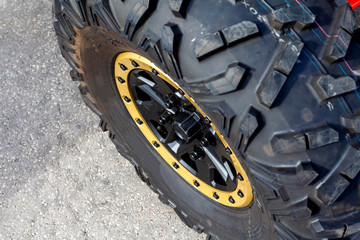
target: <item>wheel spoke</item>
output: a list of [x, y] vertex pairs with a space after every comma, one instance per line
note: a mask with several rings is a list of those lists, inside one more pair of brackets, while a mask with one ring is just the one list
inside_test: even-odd
[[145, 85], [140, 85], [139, 88], [157, 102], [164, 108], [172, 114], [174, 114], [176, 113], [176, 109], [175, 107], [171, 108], [172, 109], [166, 107], [165, 101], [163, 100], [161, 96], [158, 95], [156, 91], [152, 89], [149, 85], [147, 85], [143, 84]]
[[207, 147], [203, 147], [205, 153], [209, 158], [214, 165], [215, 167], [218, 171], [225, 182], [227, 182], [227, 180], [229, 176], [229, 174], [225, 167], [222, 163], [221, 158], [220, 160], [217, 154], [213, 148], [209, 146], [205, 146]]

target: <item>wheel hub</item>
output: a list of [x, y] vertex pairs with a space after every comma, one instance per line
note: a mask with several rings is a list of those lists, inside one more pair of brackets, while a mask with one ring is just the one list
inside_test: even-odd
[[189, 114], [185, 112], [181, 112], [177, 117], [174, 124], [174, 130], [178, 137], [186, 142], [188, 142], [194, 138], [196, 136], [202, 132], [202, 127], [200, 123], [200, 117], [195, 113], [193, 113]]
[[253, 200], [252, 189], [248, 178], [239, 161], [223, 137], [218, 131], [209, 118], [198, 106], [192, 98], [187, 94], [167, 75], [148, 60], [134, 53], [120, 53], [117, 58], [115, 64], [115, 75], [117, 88], [128, 112], [145, 137], [160, 155], [180, 176], [197, 190], [211, 199], [223, 205], [234, 207], [245, 207]]

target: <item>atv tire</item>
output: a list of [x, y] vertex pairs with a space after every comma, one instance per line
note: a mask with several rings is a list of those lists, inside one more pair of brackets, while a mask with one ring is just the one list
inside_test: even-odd
[[[71, 78], [78, 82], [81, 95], [86, 104], [100, 117], [100, 127], [107, 132], [120, 153], [131, 162], [140, 178], [159, 195], [161, 201], [171, 206], [187, 226], [200, 233], [206, 233], [209, 239], [312, 239], [338, 238], [360, 239], [360, 112], [360, 97], [357, 86], [360, 74], [360, 50], [359, 33], [356, 29], [354, 13], [346, 1], [338, 0], [305, 1], [299, 0], [197, 1], [187, 0], [54, 0], [55, 27], [62, 55], [72, 67]], [[215, 129], [232, 157], [251, 184], [249, 191], [251, 201], [238, 207], [230, 206], [243, 197], [228, 200], [226, 204], [219, 203], [217, 194], [213, 193], [213, 199], [199, 190], [198, 182], [189, 182], [178, 172], [179, 164], [168, 164], [157, 149], [160, 145], [150, 141], [140, 130], [141, 119], [134, 119], [126, 104], [132, 100], [120, 92], [119, 85], [131, 79], [123, 79], [115, 72], [138, 68], [139, 62], [124, 66], [116, 60], [124, 53], [134, 54], [163, 78], [170, 78], [179, 89], [201, 114], [201, 130], [206, 125]], [[177, 119], [177, 124], [184, 130], [185, 138], [192, 138]]]

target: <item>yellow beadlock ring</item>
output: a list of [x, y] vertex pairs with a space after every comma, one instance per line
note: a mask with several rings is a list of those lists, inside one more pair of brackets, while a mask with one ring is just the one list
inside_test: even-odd
[[[253, 198], [252, 188], [246, 173], [245, 172], [235, 154], [230, 155], [231, 160], [235, 169], [236, 173], [241, 175], [243, 179], [237, 179], [237, 185], [235, 190], [231, 191], [223, 191], [215, 188], [207, 184], [195, 176], [184, 167], [181, 164], [168, 150], [160, 141], [153, 132], [140, 112], [131, 93], [129, 85], [129, 75], [132, 70], [144, 70], [150, 72], [155, 70], [160, 78], [168, 83], [176, 89], [180, 89], [185, 93], [184, 95], [191, 104], [201, 113], [205, 119], [206, 115], [189, 95], [175, 82], [172, 79], [153, 63], [147, 59], [135, 53], [129, 52], [119, 53], [116, 59], [114, 68], [115, 72], [115, 81], [122, 100], [132, 118], [148, 141], [166, 162], [186, 181], [192, 186], [209, 198], [223, 205], [231, 207], [245, 207], [249, 205]], [[212, 123], [210, 124], [225, 147], [230, 149], [233, 152], [223, 137]], [[117, 80], [119, 79], [123, 79], [122, 83]], [[133, 64], [134, 60], [137, 64]]]

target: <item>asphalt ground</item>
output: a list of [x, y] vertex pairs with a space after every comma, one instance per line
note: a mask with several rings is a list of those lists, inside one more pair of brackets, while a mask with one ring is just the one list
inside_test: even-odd
[[107, 133], [103, 133], [98, 126], [99, 120], [83, 103], [77, 89], [78, 83], [72, 82], [69, 74], [70, 68], [61, 56], [52, 25], [51, 0], [0, 0], [0, 186], [0, 239], [182, 239], [205, 239], [184, 225], [170, 207], [161, 204], [156, 195], [137, 177], [131, 164], [120, 156], [109, 139]]
[[138, 179], [130, 163], [119, 155], [107, 135], [98, 128], [98, 119], [83, 103], [77, 91], [77, 83], [72, 82], [68, 73], [70, 68], [60, 55], [52, 25], [51, 0], [0, 0], [0, 172], [0, 239], [205, 239], [205, 235], [198, 235], [181, 222], [171, 208], [160, 203], [154, 193]]

